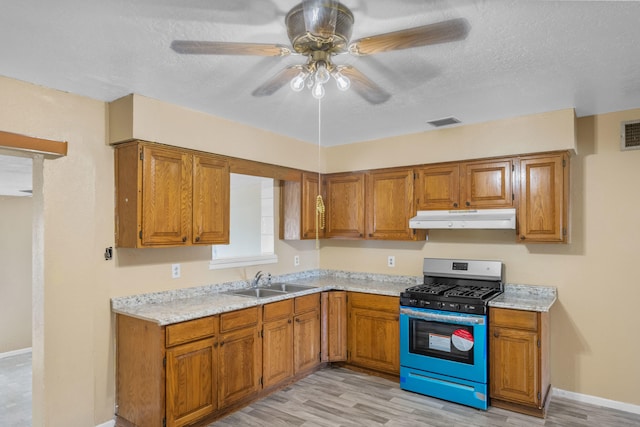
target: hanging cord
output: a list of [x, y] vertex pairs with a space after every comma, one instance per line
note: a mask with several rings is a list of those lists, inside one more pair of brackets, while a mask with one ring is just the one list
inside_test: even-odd
[[321, 191], [321, 172], [320, 174], [321, 159], [321, 99], [318, 99], [318, 194], [316, 198], [316, 211], [315, 220], [316, 242], [316, 249], [319, 249], [319, 236], [320, 230], [325, 228], [325, 207], [322, 196]]

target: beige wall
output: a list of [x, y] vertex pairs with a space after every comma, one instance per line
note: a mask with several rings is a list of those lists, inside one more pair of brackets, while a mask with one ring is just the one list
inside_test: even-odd
[[[420, 275], [422, 257], [454, 257], [504, 260], [506, 267], [507, 282], [514, 283], [557, 286], [560, 298], [551, 310], [551, 370], [553, 386], [565, 390], [640, 405], [640, 366], [637, 362], [640, 351], [640, 342], [637, 338], [637, 303], [640, 299], [640, 290], [637, 267], [640, 253], [640, 240], [638, 184], [640, 180], [640, 150], [621, 152], [619, 148], [620, 121], [640, 118], [640, 109], [577, 119], [577, 142], [579, 154], [571, 158], [571, 201], [572, 243], [567, 245], [542, 244], [526, 245], [515, 243], [515, 233], [509, 231], [431, 230], [428, 242], [348, 242], [324, 241], [321, 250], [321, 267], [328, 268], [396, 274]], [[429, 145], [430, 157], [451, 158], [450, 140], [444, 138]], [[383, 159], [395, 156], [394, 147], [380, 144], [374, 152], [367, 153], [372, 165], [379, 166]], [[489, 151], [499, 155], [501, 145], [518, 142], [514, 135], [506, 132], [497, 136]], [[326, 160], [329, 165], [357, 156], [344, 156], [345, 147], [328, 150]], [[396, 255], [397, 268], [386, 268], [387, 255]], [[537, 145], [533, 144], [521, 148], [527, 152], [538, 151]], [[370, 166], [359, 161], [353, 168], [365, 169]], [[408, 143], [403, 149], [413, 149]]]
[[32, 197], [0, 196], [0, 345], [0, 353], [13, 351], [31, 347], [31, 249]]
[[[69, 156], [56, 160], [45, 160], [43, 193], [44, 247], [43, 353], [34, 353], [34, 365], [40, 357], [44, 371], [34, 370], [34, 401], [37, 405], [33, 425], [95, 426], [112, 418], [115, 399], [115, 377], [113, 319], [109, 306], [110, 297], [202, 285], [251, 277], [258, 268], [208, 270], [209, 248], [152, 249], [146, 250], [116, 249], [114, 261], [103, 260], [104, 247], [113, 245], [114, 214], [113, 151], [108, 145], [107, 106], [101, 102], [0, 77], [0, 130], [69, 142]], [[557, 285], [561, 296], [552, 313], [552, 376], [555, 387], [640, 405], [638, 385], [628, 379], [640, 377], [635, 360], [640, 348], [631, 334], [635, 319], [633, 306], [639, 297], [632, 266], [640, 242], [634, 214], [639, 207], [632, 194], [639, 179], [638, 163], [640, 152], [620, 153], [617, 148], [617, 121], [640, 116], [640, 110], [578, 121], [579, 155], [573, 159], [573, 243], [569, 245], [515, 245], [509, 232], [431, 232], [430, 242], [324, 242], [319, 253], [312, 242], [276, 242], [280, 262], [268, 268], [274, 274], [317, 268], [322, 256], [322, 267], [348, 270], [419, 275], [423, 256], [448, 256], [482, 258], [500, 257], [507, 263], [509, 282]], [[145, 139], [163, 139], [150, 131], [160, 124], [169, 136], [162, 142], [265, 161], [280, 157], [285, 164], [308, 169], [317, 170], [317, 147], [248, 128], [235, 132], [236, 126], [161, 103], [153, 103], [146, 111], [159, 110], [146, 120]], [[379, 143], [356, 168], [382, 166], [390, 152]], [[615, 304], [596, 294], [596, 285], [631, 296], [617, 298]], [[182, 263], [182, 278], [170, 279], [171, 263]], [[397, 268], [387, 270], [385, 259], [390, 253], [396, 256]], [[212, 125], [223, 138], [205, 139], [198, 134], [211, 134]], [[301, 255], [301, 266], [293, 268], [293, 254]], [[327, 150], [327, 164], [331, 164], [333, 153]], [[190, 138], [180, 139], [181, 131], [189, 132]], [[490, 155], [498, 155], [501, 149], [493, 147]], [[420, 143], [409, 139], [402, 147]], [[498, 131], [495, 144], [503, 143]], [[432, 146], [435, 153], [446, 148]], [[611, 273], [614, 280], [605, 279]]]

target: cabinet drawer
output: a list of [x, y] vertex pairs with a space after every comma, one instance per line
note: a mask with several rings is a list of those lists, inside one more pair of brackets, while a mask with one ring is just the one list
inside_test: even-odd
[[264, 305], [263, 308], [263, 321], [271, 321], [289, 317], [293, 314], [293, 299], [290, 299], [282, 301], [276, 302]]
[[165, 337], [166, 339], [166, 346], [169, 347], [179, 344], [196, 340], [214, 335], [218, 328], [218, 316], [210, 316], [202, 318], [170, 325], [166, 327]]
[[295, 314], [299, 314], [319, 308], [320, 293], [319, 293], [298, 297], [295, 298]]
[[350, 307], [355, 307], [373, 310], [394, 312], [395, 313], [399, 312], [399, 298], [395, 297], [371, 294], [360, 293], [354, 292], [350, 292], [348, 295], [349, 303]]
[[220, 332], [222, 333], [258, 324], [259, 306], [249, 308], [226, 313], [220, 315]]
[[490, 313], [490, 326], [496, 326], [537, 331], [538, 327], [538, 312], [509, 309], [491, 308]]

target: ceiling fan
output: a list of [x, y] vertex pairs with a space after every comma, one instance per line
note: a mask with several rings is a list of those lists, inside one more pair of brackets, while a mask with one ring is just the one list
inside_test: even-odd
[[279, 44], [178, 40], [172, 41], [171, 48], [181, 54], [279, 56], [302, 55], [307, 56], [307, 63], [286, 67], [251, 93], [255, 96], [270, 96], [287, 83], [296, 91], [301, 91], [306, 87], [310, 88], [314, 97], [322, 98], [325, 92], [324, 85], [333, 77], [339, 89], [344, 90], [351, 88], [359, 95], [371, 104], [384, 103], [391, 95], [351, 65], [338, 65], [333, 62], [333, 56], [347, 53], [360, 56], [461, 40], [467, 37], [469, 25], [466, 19], [458, 18], [392, 32], [370, 36], [351, 41], [352, 28], [354, 23], [354, 17], [352, 11], [337, 0], [304, 0], [289, 11], [284, 19], [291, 47]]

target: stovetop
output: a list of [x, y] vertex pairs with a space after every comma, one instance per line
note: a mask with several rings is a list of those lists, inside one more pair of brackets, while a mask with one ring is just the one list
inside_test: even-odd
[[502, 277], [502, 263], [498, 261], [452, 260], [425, 258], [424, 263], [424, 283], [407, 289], [401, 294], [399, 303], [403, 306], [475, 314], [486, 314], [488, 302], [503, 292]]

